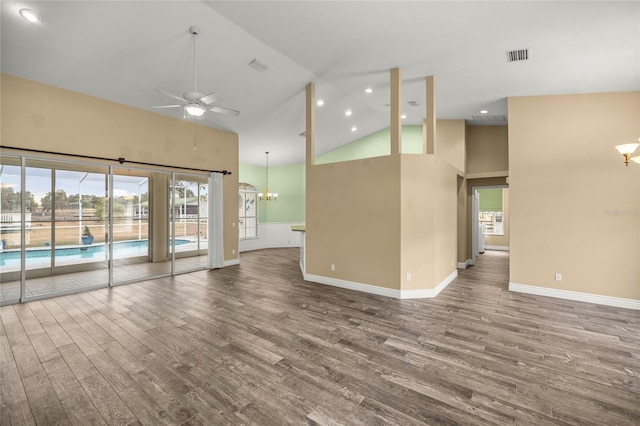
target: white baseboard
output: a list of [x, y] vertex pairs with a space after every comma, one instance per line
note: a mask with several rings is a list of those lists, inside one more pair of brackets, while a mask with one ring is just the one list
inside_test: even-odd
[[468, 259], [463, 262], [457, 262], [457, 269], [466, 269], [467, 267], [472, 265], [472, 260], [470, 259]]
[[487, 245], [486, 244], [485, 249], [490, 250], [505, 251], [509, 251], [509, 246], [501, 246]]
[[307, 281], [309, 281], [332, 286], [352, 290], [373, 294], [395, 298], [399, 299], [401, 294], [400, 290], [366, 284], [360, 283], [328, 277], [305, 273], [302, 277]]
[[434, 298], [452, 282], [458, 275], [457, 270], [455, 270], [450, 274], [441, 282], [433, 289], [402, 290], [401, 291], [401, 299], [426, 298]]
[[513, 283], [509, 283], [509, 290], [512, 291], [536, 295], [552, 297], [570, 300], [597, 304], [617, 307], [636, 310], [640, 310], [640, 300], [614, 297], [594, 294], [578, 292], [542, 287]]
[[234, 259], [226, 260], [223, 262], [223, 267], [231, 266], [240, 264], [240, 259], [238, 258]]
[[457, 277], [457, 270], [454, 271], [433, 289], [400, 290], [360, 283], [344, 280], [304, 273], [303, 276], [305, 280], [318, 283], [346, 289], [352, 290], [399, 299], [424, 298], [434, 298], [450, 283]]

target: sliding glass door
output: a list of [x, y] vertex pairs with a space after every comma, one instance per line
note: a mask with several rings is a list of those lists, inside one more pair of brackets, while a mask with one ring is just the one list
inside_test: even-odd
[[171, 242], [171, 249], [175, 254], [176, 261], [175, 272], [178, 273], [205, 268], [207, 264], [208, 244], [207, 236], [208, 218], [208, 206], [207, 202], [208, 182], [204, 177], [198, 177], [191, 175], [175, 174], [171, 189], [172, 203], [171, 214], [174, 224], [175, 237]]
[[[9, 303], [14, 303], [20, 300], [20, 293], [22, 262], [22, 255], [21, 251], [23, 227], [22, 216], [22, 170], [20, 160], [15, 158], [2, 158], [2, 164], [0, 164], [0, 304]], [[34, 202], [32, 194], [26, 193], [27, 206], [26, 215], [30, 221]]]
[[107, 286], [109, 282], [109, 263], [108, 234], [109, 225], [108, 206], [108, 169], [104, 167], [89, 167], [49, 161], [27, 160], [25, 169], [26, 189], [36, 200], [31, 208], [30, 220], [25, 220], [27, 240], [25, 245], [26, 273], [25, 298], [38, 298], [54, 294], [61, 294], [86, 289]]
[[140, 171], [124, 169], [115, 169], [113, 177], [113, 228], [113, 283], [118, 284], [136, 281], [170, 273], [170, 267], [161, 263], [153, 264], [151, 259], [150, 232], [150, 196], [151, 174]]
[[203, 269], [207, 267], [208, 241], [208, 178], [203, 175], [111, 166], [81, 162], [3, 154], [0, 158], [0, 304], [31, 300]]

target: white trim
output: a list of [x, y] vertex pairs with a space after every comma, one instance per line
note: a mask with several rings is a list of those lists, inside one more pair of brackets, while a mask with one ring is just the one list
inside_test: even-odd
[[485, 249], [489, 250], [504, 251], [509, 251], [509, 246], [501, 246], [487, 245], [486, 244]]
[[303, 276], [304, 280], [332, 286], [352, 290], [373, 294], [395, 298], [399, 299], [401, 295], [400, 290], [366, 284], [360, 283], [328, 277], [321, 276], [305, 273]]
[[466, 269], [467, 267], [472, 265], [472, 260], [470, 259], [468, 259], [463, 262], [457, 262], [457, 268], [460, 269]]
[[224, 260], [223, 267], [231, 266], [240, 264], [240, 259], [238, 258], [234, 259], [228, 260]]
[[209, 176], [208, 181], [207, 205], [209, 218], [207, 230], [208, 244], [208, 253], [207, 266], [209, 269], [220, 268], [224, 266], [224, 238], [223, 203], [223, 174], [211, 172]]
[[300, 247], [300, 239], [295, 231], [290, 230], [292, 226], [304, 224], [297, 222], [284, 222], [280, 223], [272, 222], [266, 223], [258, 223], [258, 238], [240, 239], [238, 243], [239, 252], [243, 252], [271, 248], [279, 248]]
[[450, 274], [441, 282], [433, 289], [404, 290], [401, 290], [401, 299], [426, 298], [434, 298], [452, 282], [458, 275], [457, 269]]
[[304, 273], [303, 276], [304, 280], [346, 289], [399, 299], [426, 298], [434, 298], [449, 284], [457, 277], [457, 270], [455, 270], [450, 274], [440, 283], [436, 287], [432, 289], [400, 290], [349, 281], [333, 278]]
[[640, 300], [622, 298], [586, 293], [535, 286], [513, 283], [509, 283], [509, 290], [511, 291], [550, 297], [597, 304], [617, 307], [636, 310], [640, 310]]

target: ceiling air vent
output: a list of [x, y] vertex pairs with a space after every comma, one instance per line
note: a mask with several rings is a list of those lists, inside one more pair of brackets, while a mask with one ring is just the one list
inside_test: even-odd
[[530, 52], [528, 47], [524, 49], [512, 50], [506, 52], [507, 56], [507, 62], [525, 61], [529, 60], [530, 56]]
[[414, 100], [412, 100], [407, 102], [410, 106], [415, 107], [419, 106], [418, 102]]
[[472, 117], [474, 122], [493, 123], [507, 122], [506, 121], [506, 116], [504, 115], [488, 115], [485, 114], [481, 115], [473, 115]]
[[254, 58], [248, 65], [252, 68], [260, 72], [264, 72], [270, 68], [270, 65], [256, 58]]
[[306, 131], [304, 131], [298, 134], [300, 135], [298, 136], [302, 137], [306, 137]]

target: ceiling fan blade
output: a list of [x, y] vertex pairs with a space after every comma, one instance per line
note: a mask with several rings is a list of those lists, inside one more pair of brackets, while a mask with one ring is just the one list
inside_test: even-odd
[[154, 106], [151, 108], [157, 109], [166, 108], [170, 108], [183, 107], [183, 105], [165, 105], [161, 106]]
[[200, 98], [200, 101], [207, 105], [215, 102], [221, 99], [222, 99], [222, 97], [214, 92]]
[[164, 90], [160, 89], [155, 89], [159, 92], [167, 96], [182, 102], [185, 102], [185, 99], [176, 95], [170, 93]]
[[235, 110], [222, 107], [212, 106], [208, 106], [208, 110], [215, 112], [224, 114], [228, 115], [237, 116], [241, 113], [240, 112]]

